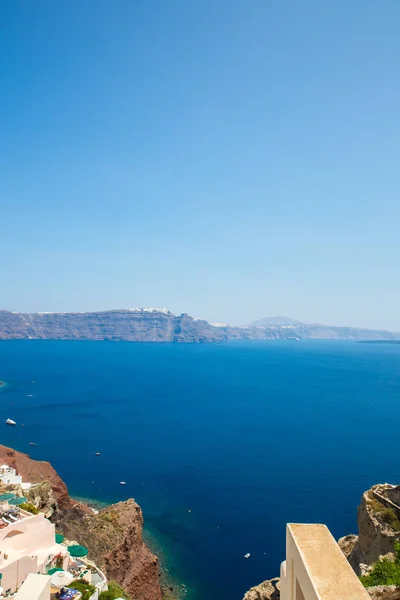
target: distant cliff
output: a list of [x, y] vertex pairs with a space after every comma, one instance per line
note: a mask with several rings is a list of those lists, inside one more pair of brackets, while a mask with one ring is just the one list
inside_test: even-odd
[[312, 323], [305, 323], [285, 317], [269, 317], [251, 323], [245, 328], [253, 332], [257, 331], [259, 337], [262, 337], [264, 332], [268, 338], [273, 331], [278, 331], [288, 337], [294, 337], [300, 339], [334, 339], [368, 341], [400, 340], [400, 333], [395, 333], [385, 330], [379, 330], [340, 326], [334, 326]]
[[204, 320], [196, 320], [185, 314], [177, 316], [164, 309], [130, 309], [83, 313], [16, 313], [5, 311], [0, 311], [0, 339], [44, 339], [77, 340], [107, 340], [145, 342], [222, 342], [228, 339], [226, 331], [218, 327], [214, 327]]
[[0, 310], [0, 340], [13, 339], [103, 340], [142, 342], [193, 342], [197, 343], [216, 342], [224, 342], [237, 339], [251, 340], [264, 339], [268, 340], [279, 339], [345, 339], [375, 341], [400, 339], [400, 334], [379, 330], [360, 329], [348, 327], [338, 327], [314, 324], [307, 324], [282, 317], [264, 319], [255, 322], [246, 327], [233, 327], [228, 325], [212, 324], [205, 320], [193, 318], [186, 314], [177, 316], [166, 309], [126, 309], [97, 312], [75, 313], [19, 313]]

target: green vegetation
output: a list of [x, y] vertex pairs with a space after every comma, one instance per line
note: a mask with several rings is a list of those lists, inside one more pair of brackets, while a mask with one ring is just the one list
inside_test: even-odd
[[130, 596], [123, 590], [119, 584], [114, 581], [110, 581], [108, 584], [108, 591], [100, 593], [99, 600], [114, 600], [118, 598], [123, 598], [127, 600], [130, 600]]
[[90, 584], [86, 581], [82, 579], [77, 579], [71, 582], [71, 584], [66, 587], [75, 589], [82, 593], [82, 600], [89, 600], [91, 596], [95, 593], [96, 589], [95, 586], [94, 586]]
[[395, 531], [400, 531], [400, 521], [393, 508], [384, 506], [381, 502], [371, 495], [369, 497], [370, 502], [369, 503], [372, 508], [377, 515], [383, 522], [387, 524]]
[[33, 504], [28, 502], [27, 502], [19, 505], [19, 508], [26, 511], [31, 513], [35, 515], [37, 515], [39, 512], [38, 508]]
[[365, 587], [369, 587], [379, 585], [391, 585], [400, 586], [400, 542], [396, 542], [394, 547], [395, 551], [395, 560], [393, 561], [385, 558], [375, 564], [372, 571], [368, 575], [360, 577], [361, 582]]
[[109, 511], [111, 512], [104, 513], [99, 516], [104, 520], [104, 521], [115, 524], [116, 523], [118, 523], [118, 515], [113, 511]]

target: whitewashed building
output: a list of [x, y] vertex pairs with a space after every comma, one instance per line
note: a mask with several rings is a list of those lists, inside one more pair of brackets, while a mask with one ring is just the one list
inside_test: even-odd
[[12, 468], [7, 465], [0, 465], [0, 480], [3, 484], [8, 485], [22, 485], [22, 477], [16, 474], [16, 470]]
[[50, 600], [51, 587], [50, 576], [35, 574], [29, 574], [18, 592], [14, 595], [13, 600]]
[[60, 566], [65, 569], [68, 565], [69, 555], [67, 548], [63, 545], [55, 543], [55, 526], [47, 520], [43, 514], [32, 515], [31, 513], [18, 509], [13, 517], [6, 513], [9, 516], [0, 518], [0, 562], [1, 586], [6, 593], [14, 593], [20, 588], [30, 574], [46, 574], [49, 567], [53, 565], [56, 556], [60, 556]]

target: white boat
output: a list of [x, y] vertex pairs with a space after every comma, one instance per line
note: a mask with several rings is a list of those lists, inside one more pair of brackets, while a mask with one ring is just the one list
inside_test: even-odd
[[11, 419], [8, 418], [5, 422], [6, 424], [15, 426], [16, 424], [16, 422]]
[[249, 557], [251, 556], [250, 553], [246, 553], [244, 556], [245, 559], [251, 558]]
[[120, 484], [121, 485], [126, 485], [126, 482], [125, 481], [121, 481]]

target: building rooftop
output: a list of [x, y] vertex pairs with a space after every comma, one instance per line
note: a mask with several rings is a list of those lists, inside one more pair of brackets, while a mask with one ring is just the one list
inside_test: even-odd
[[319, 600], [370, 600], [370, 596], [362, 585], [327, 527], [321, 524], [288, 524], [288, 528], [299, 552], [303, 563]]

